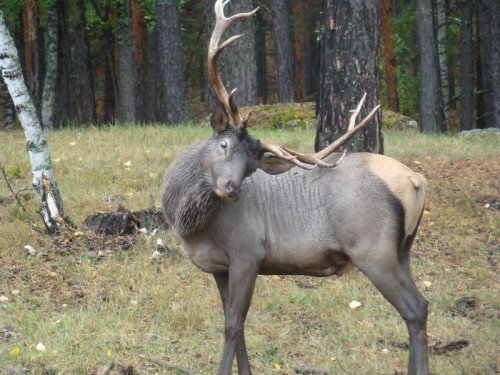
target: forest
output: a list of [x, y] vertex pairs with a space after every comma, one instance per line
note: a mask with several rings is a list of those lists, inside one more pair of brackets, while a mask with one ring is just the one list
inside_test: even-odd
[[57, 375], [207, 374], [326, 375], [349, 374], [499, 374], [498, 365], [500, 181], [500, 8], [497, 0], [216, 0], [227, 16], [258, 10], [236, 19], [215, 49], [208, 48], [218, 24], [227, 22], [214, 9], [215, 0], [0, 0], [0, 373]]
[[[389, 0], [368, 2], [374, 14], [356, 14], [356, 2], [335, 14], [338, 22], [346, 22], [342, 38], [335, 46], [328, 38], [324, 24], [329, 7], [336, 7], [333, 1], [259, 1], [243, 0], [229, 5], [229, 13], [261, 7], [255, 18], [247, 21], [235, 31], [245, 35], [237, 46], [231, 47], [222, 58], [221, 71], [229, 86], [238, 88], [237, 103], [243, 106], [274, 103], [309, 102], [321, 103], [321, 77], [331, 64], [321, 65], [320, 61], [336, 55], [351, 61], [358, 57], [376, 64], [375, 69], [362, 62], [380, 91], [369, 89], [385, 108], [417, 120], [423, 131], [442, 132], [499, 127], [499, 42], [498, 2], [491, 0], [449, 0], [427, 1]], [[1, 0], [0, 4], [17, 47], [30, 94], [45, 128], [57, 128], [79, 124], [86, 126], [116, 123], [159, 123], [172, 124], [199, 120], [213, 108], [213, 98], [206, 77], [206, 48], [212, 25], [212, 0], [158, 0], [83, 0], [69, 1], [47, 0]], [[7, 91], [3, 85], [1, 126], [6, 129], [15, 125], [14, 113]], [[372, 55], [363, 49], [349, 50], [348, 45], [368, 46]], [[368, 35], [363, 32], [370, 24], [374, 26]], [[362, 82], [362, 71], [354, 79]]]

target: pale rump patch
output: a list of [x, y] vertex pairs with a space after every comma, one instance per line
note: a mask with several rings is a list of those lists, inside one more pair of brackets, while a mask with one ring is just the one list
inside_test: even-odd
[[406, 236], [411, 235], [415, 229], [424, 207], [425, 185], [426, 182], [425, 177], [418, 173], [414, 172], [409, 168], [396, 160], [376, 154], [372, 154], [367, 160], [367, 166], [372, 173], [385, 182], [392, 194], [399, 199], [403, 206], [405, 214], [405, 232]]

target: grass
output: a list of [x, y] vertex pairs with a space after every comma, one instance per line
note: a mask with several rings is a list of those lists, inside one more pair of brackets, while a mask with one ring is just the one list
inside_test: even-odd
[[[0, 180], [0, 295], [4, 297], [0, 305], [0, 364], [29, 368], [33, 374], [95, 374], [111, 359], [116, 365], [112, 373], [118, 374], [131, 367], [139, 373], [176, 373], [171, 370], [154, 366], [138, 357], [143, 353], [188, 367], [198, 374], [215, 374], [222, 348], [223, 319], [217, 292], [211, 276], [200, 272], [183, 255], [151, 260], [155, 238], [163, 238], [169, 247], [179, 249], [169, 231], [137, 238], [129, 250], [103, 248], [99, 256], [75, 240], [68, 254], [61, 254], [55, 240], [32, 231], [29, 222], [41, 223], [36, 214], [37, 202], [30, 188], [30, 170], [23, 134], [17, 131], [2, 133], [0, 140], [0, 163], [6, 170], [15, 191], [19, 191], [29, 213], [23, 212], [11, 197], [4, 181]], [[469, 347], [442, 355], [430, 354], [431, 369], [434, 374], [498, 374], [499, 300], [498, 292], [499, 212], [484, 203], [498, 198], [500, 148], [499, 137], [430, 136], [412, 132], [385, 131], [386, 153], [399, 159], [425, 175], [429, 181], [427, 208], [414, 248], [412, 265], [417, 283], [430, 303], [429, 328], [430, 342], [468, 339]], [[367, 374], [392, 374], [405, 371], [408, 352], [401, 344], [407, 341], [406, 327], [397, 313], [359, 272], [352, 272], [340, 278], [260, 277], [246, 326], [247, 347], [255, 374], [292, 374], [295, 367], [327, 368], [333, 374]], [[193, 127], [131, 127], [65, 129], [47, 134], [57, 178], [63, 195], [66, 213], [78, 224], [97, 211], [112, 211], [121, 203], [129, 209], [147, 208], [153, 198], [158, 206], [163, 171], [176, 154], [187, 145], [208, 136], [209, 129]], [[264, 140], [308, 151], [313, 143], [313, 129], [277, 130], [253, 129], [253, 134]], [[459, 315], [450, 311], [457, 299], [465, 296], [475, 297], [476, 306]], [[47, 258], [32, 257], [22, 248], [27, 244], [46, 253]], [[355, 299], [364, 305], [352, 311], [348, 303]], [[45, 347], [44, 351], [36, 350], [39, 343]]]

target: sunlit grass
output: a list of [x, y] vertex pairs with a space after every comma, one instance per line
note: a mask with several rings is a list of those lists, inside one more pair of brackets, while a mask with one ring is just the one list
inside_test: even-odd
[[[36, 213], [36, 198], [22, 199], [29, 213], [25, 214], [12, 199], [4, 181], [0, 179], [0, 196], [6, 200], [0, 204], [0, 295], [8, 299], [0, 304], [0, 365], [25, 366], [35, 373], [94, 374], [110, 360], [122, 367], [132, 366], [141, 373], [152, 373], [139, 355], [143, 353], [185, 366], [200, 374], [215, 374], [222, 348], [223, 318], [217, 291], [210, 275], [200, 272], [183, 256], [152, 261], [154, 238], [141, 238], [127, 251], [115, 250], [101, 259], [90, 254], [86, 248], [75, 248], [69, 256], [56, 254], [52, 240], [31, 230], [29, 220], [42, 225]], [[405, 161], [429, 179], [427, 210], [415, 245], [412, 265], [417, 284], [430, 302], [429, 333], [431, 341], [469, 340], [470, 346], [458, 352], [431, 356], [431, 367], [434, 374], [494, 374], [497, 360], [499, 289], [497, 274], [499, 213], [495, 209], [484, 209], [484, 199], [499, 196], [499, 137], [430, 136], [412, 132], [386, 131], [385, 136], [386, 154]], [[292, 374], [295, 367], [327, 368], [332, 374], [342, 374], [344, 369], [352, 374], [388, 374], [405, 371], [408, 352], [399, 345], [407, 342], [406, 327], [401, 318], [361, 273], [355, 271], [340, 278], [260, 277], [246, 325], [247, 346], [255, 374]], [[162, 126], [140, 127], [121, 127], [70, 129], [47, 133], [56, 176], [63, 194], [65, 211], [78, 224], [95, 211], [112, 211], [120, 204], [130, 209], [147, 208], [153, 200], [158, 206], [163, 172], [172, 159], [186, 146], [211, 135], [210, 129], [192, 126], [171, 128]], [[0, 133], [0, 164], [10, 171], [9, 179], [16, 192], [25, 188], [30, 193], [30, 169], [22, 131]], [[265, 142], [279, 143], [304, 151], [312, 151], [315, 130], [273, 130], [251, 129], [252, 133]], [[449, 311], [455, 300], [464, 296], [476, 297], [479, 313], [474, 319], [451, 315]], [[26, 243], [49, 254], [46, 258], [29, 257], [23, 247]], [[167, 232], [158, 234], [172, 247], [179, 248]], [[361, 302], [362, 308], [351, 310], [348, 304], [354, 300]], [[45, 351], [36, 350], [38, 343], [43, 343]], [[166, 369], [158, 368], [159, 373], [175, 373]]]

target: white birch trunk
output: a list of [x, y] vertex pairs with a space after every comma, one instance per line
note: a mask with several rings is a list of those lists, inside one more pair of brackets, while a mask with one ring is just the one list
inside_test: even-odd
[[6, 26], [4, 13], [0, 10], [0, 67], [4, 81], [9, 91], [25, 134], [32, 171], [32, 183], [38, 195], [40, 203], [40, 213], [48, 231], [52, 233], [57, 231], [64, 220], [61, 196], [52, 171], [51, 160], [47, 142], [36, 114], [36, 110], [30, 97], [23, 77], [17, 51], [13, 40]]
[[448, 72], [446, 53], [446, 30], [447, 24], [445, 4], [445, 0], [437, 0], [436, 5], [437, 36], [438, 55], [441, 89], [446, 124], [448, 129], [449, 107], [449, 95]]
[[55, 92], [58, 67], [57, 65], [58, 61], [57, 57], [58, 49], [58, 35], [57, 31], [58, 21], [57, 9], [55, 4], [48, 9], [47, 28], [47, 41], [46, 64], [46, 74], [44, 82], [42, 98], [41, 110], [42, 124], [45, 129], [55, 129], [54, 118]]

